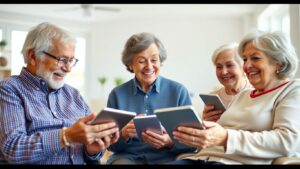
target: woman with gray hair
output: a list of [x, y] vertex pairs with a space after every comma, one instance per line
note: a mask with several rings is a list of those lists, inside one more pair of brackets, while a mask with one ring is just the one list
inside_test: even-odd
[[[180, 106], [188, 105], [192, 105], [188, 90], [182, 84], [166, 78], [160, 75], [161, 64], [167, 59], [166, 51], [160, 40], [150, 33], [133, 34], [126, 42], [122, 55], [122, 61], [128, 71], [134, 74], [134, 78], [112, 90], [109, 96], [107, 107], [136, 112], [139, 114], [154, 115], [153, 110], [160, 108]], [[146, 132], [142, 132], [142, 139], [138, 138], [133, 121], [131, 121], [121, 130], [120, 137], [117, 143], [110, 146], [109, 149], [115, 153], [108, 159], [108, 164], [156, 164], [174, 160], [176, 156], [180, 153], [193, 150], [193, 148], [185, 150], [179, 150], [174, 147], [172, 141], [165, 130], [162, 136], [148, 130]]]
[[[242, 58], [238, 55], [238, 43], [232, 43], [226, 44], [221, 46], [215, 50], [212, 56], [212, 61], [215, 66], [216, 74], [218, 81], [224, 86], [220, 88], [211, 92], [211, 94], [216, 94], [219, 96], [226, 108], [228, 107], [238, 93], [247, 88], [251, 88], [251, 84], [249, 83], [243, 70], [243, 62]], [[221, 110], [217, 110], [212, 106], [205, 106], [203, 111], [202, 116], [204, 120], [213, 121], [217, 121], [223, 113]]]
[[196, 147], [200, 150], [198, 153], [181, 155], [178, 159], [181, 159], [170, 164], [270, 164], [276, 159], [282, 157], [299, 157], [300, 151], [300, 118], [299, 114], [300, 110], [300, 79], [292, 79], [298, 67], [298, 59], [293, 46], [290, 41], [282, 33], [278, 32], [269, 33], [267, 32], [257, 32], [247, 35], [241, 42], [238, 50], [240, 55], [244, 61], [243, 69], [254, 89], [249, 89], [242, 91], [223, 114], [217, 122], [203, 121], [207, 127], [206, 131], [182, 126], [173, 132], [175, 139], [191, 147]]

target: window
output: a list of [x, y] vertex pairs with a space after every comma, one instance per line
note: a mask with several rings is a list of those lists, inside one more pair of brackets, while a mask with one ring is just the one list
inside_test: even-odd
[[21, 31], [13, 30], [11, 33], [11, 53], [11, 69], [12, 75], [18, 75], [20, 72], [23, 66], [25, 66], [24, 60], [23, 56], [21, 52], [23, 46], [27, 33], [26, 31]]
[[85, 96], [84, 84], [85, 80], [84, 81], [85, 63], [85, 55], [86, 51], [85, 46], [86, 48], [86, 43], [85, 39], [81, 37], [77, 37], [76, 40], [77, 40], [75, 53], [75, 57], [79, 60], [75, 67], [73, 67], [71, 73], [67, 76], [66, 83], [74, 87], [80, 91], [81, 95]]
[[260, 30], [269, 31], [274, 31], [278, 30], [284, 32], [289, 38], [290, 34], [290, 22], [289, 9], [289, 5], [281, 4], [274, 4], [270, 5], [259, 15], [258, 20], [258, 27]]
[[[79, 59], [79, 61], [76, 66], [72, 69], [71, 73], [67, 76], [66, 81], [66, 83], [74, 87], [79, 90], [79, 91], [83, 96], [85, 95], [84, 91], [84, 76], [85, 64], [86, 42], [85, 38], [81, 37], [77, 37], [76, 40], [77, 40], [75, 53], [75, 57]], [[23, 66], [25, 66], [23, 56], [21, 52], [27, 33], [26, 31], [12, 30], [11, 33], [11, 46], [12, 56], [11, 63], [12, 75], [18, 75], [20, 72]]]
[[2, 40], [2, 35], [3, 37], [2, 33], [3, 35], [2, 30], [2, 29], [0, 29], [0, 40]]
[[286, 13], [282, 16], [281, 22], [282, 20], [281, 24], [282, 22], [281, 26], [281, 30], [287, 34], [289, 37], [290, 35], [290, 17], [288, 12]]

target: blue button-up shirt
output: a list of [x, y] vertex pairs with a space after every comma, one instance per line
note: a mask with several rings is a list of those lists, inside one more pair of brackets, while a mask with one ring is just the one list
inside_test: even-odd
[[5, 80], [0, 82], [0, 163], [27, 164], [83, 164], [97, 160], [101, 157], [102, 152], [95, 156], [91, 157], [86, 155], [85, 148], [82, 144], [74, 144], [70, 147], [60, 148], [60, 129], [63, 127], [69, 127], [80, 118], [91, 113], [89, 108], [77, 90], [66, 84], [60, 89], [49, 92], [46, 82], [42, 79], [33, 75], [24, 68], [23, 68], [19, 76], [13, 76]]
[[[118, 87], [114, 88], [110, 94], [107, 105], [108, 107], [135, 112], [138, 114], [143, 113], [143, 114], [152, 115], [155, 109], [162, 108], [180, 106], [188, 105], [192, 105], [190, 97], [187, 89], [181, 84], [172, 80], [165, 78], [159, 75], [155, 82], [145, 94], [143, 91], [135, 78], [134, 78]], [[123, 158], [127, 158], [133, 160], [140, 160], [146, 162], [144, 163], [153, 164], [160, 163], [173, 160], [180, 153], [193, 150], [178, 150], [175, 148], [170, 149], [168, 148], [156, 149], [150, 146], [135, 136], [127, 143], [124, 142], [120, 136], [118, 142], [110, 146], [109, 150], [114, 152], [112, 156], [108, 159], [108, 163], [110, 163], [116, 159]]]

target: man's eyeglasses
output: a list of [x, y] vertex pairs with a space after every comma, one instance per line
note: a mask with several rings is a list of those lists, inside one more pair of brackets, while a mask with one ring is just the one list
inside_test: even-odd
[[77, 63], [79, 60], [77, 58], [73, 58], [69, 59], [62, 57], [58, 57], [51, 54], [47, 52], [43, 51], [42, 51], [44, 54], [56, 60], [57, 60], [57, 65], [60, 66], [67, 66], [69, 62], [70, 66], [70, 67], [74, 67]]

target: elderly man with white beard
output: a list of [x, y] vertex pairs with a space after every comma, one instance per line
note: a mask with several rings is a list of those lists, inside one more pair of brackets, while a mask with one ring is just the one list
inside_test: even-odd
[[76, 40], [69, 33], [53, 24], [47, 23], [41, 23], [32, 29], [27, 36], [22, 51], [26, 67], [23, 67], [18, 76], [12, 76], [5, 80], [0, 82], [0, 143], [1, 147], [0, 156], [0, 163], [5, 164], [98, 164], [99, 160], [108, 146], [116, 142], [119, 137], [119, 129], [114, 122], [95, 125], [88, 125], [87, 122], [91, 121], [95, 115], [90, 110], [88, 106], [78, 91], [74, 88], [64, 83], [65, 78], [79, 60], [74, 57]]

